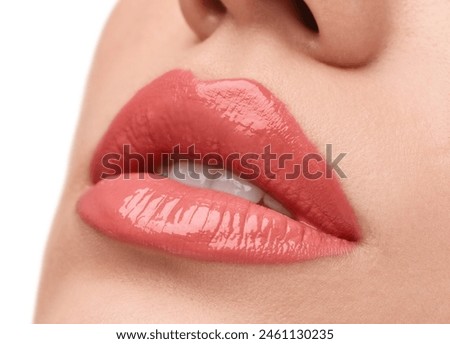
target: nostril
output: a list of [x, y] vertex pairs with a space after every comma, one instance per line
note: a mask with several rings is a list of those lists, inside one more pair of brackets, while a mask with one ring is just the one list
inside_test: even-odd
[[228, 10], [220, 0], [179, 0], [181, 11], [188, 25], [200, 40], [204, 40], [211, 36], [220, 25]]
[[306, 3], [302, 0], [293, 0], [293, 2], [298, 18], [304, 26], [312, 32], [317, 33], [319, 33], [319, 28], [317, 23], [310, 9]]
[[207, 10], [215, 14], [220, 15], [225, 14], [227, 11], [227, 9], [221, 0], [202, 0], [202, 3], [206, 10]]

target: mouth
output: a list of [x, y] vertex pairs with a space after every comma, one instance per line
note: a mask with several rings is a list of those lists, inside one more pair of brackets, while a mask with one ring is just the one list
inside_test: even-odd
[[[162, 251], [187, 258], [228, 263], [255, 264], [269, 264], [290, 263], [349, 253], [360, 238], [360, 231], [353, 211], [339, 184], [337, 174], [329, 172], [326, 161], [308, 139], [285, 105], [263, 86], [256, 81], [245, 79], [199, 80], [189, 71], [174, 70], [158, 78], [140, 90], [122, 109], [112, 123], [96, 149], [91, 164], [91, 179], [93, 184], [78, 201], [77, 210], [83, 221], [93, 228], [117, 240]], [[301, 167], [309, 173], [297, 173]]]

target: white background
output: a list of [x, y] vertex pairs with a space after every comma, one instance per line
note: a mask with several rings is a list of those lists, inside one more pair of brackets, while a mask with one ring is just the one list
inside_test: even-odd
[[2, 327], [10, 324], [31, 323], [43, 252], [48, 233], [64, 180], [72, 138], [80, 108], [85, 83], [96, 44], [105, 21], [115, 2], [111, 0], [84, 0], [72, 1], [50, 0], [0, 0], [0, 145], [1, 152], [0, 179], [1, 251], [0, 300], [0, 323]]

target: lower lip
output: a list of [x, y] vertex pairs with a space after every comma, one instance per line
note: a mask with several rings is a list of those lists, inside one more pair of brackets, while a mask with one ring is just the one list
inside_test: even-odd
[[115, 179], [101, 181], [86, 192], [78, 204], [78, 212], [86, 223], [111, 237], [130, 243], [158, 249], [173, 254], [189, 258], [230, 263], [270, 264], [299, 262], [326, 256], [342, 255], [353, 249], [353, 243], [322, 232], [306, 223], [293, 220], [272, 210], [237, 197], [213, 190], [192, 188], [172, 180], [148, 176], [144, 177], [132, 174]]

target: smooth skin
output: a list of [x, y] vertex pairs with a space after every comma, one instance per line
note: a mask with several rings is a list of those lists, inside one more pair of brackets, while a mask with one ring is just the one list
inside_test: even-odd
[[[48, 243], [35, 319], [39, 323], [344, 323], [450, 322], [450, 182], [450, 2], [446, 0], [348, 0], [344, 1], [306, 0], [318, 24], [319, 34], [314, 33], [301, 23], [290, 0], [223, 0], [223, 7], [214, 0], [121, 0], [116, 6], [102, 36], [91, 72], [72, 155], [69, 175]], [[95, 147], [118, 111], [135, 92], [156, 77], [175, 68], [190, 69], [198, 76], [206, 79], [240, 77], [258, 80], [285, 102], [310, 139], [324, 152], [326, 143], [332, 143], [334, 151], [348, 153], [341, 165], [348, 177], [341, 184], [356, 212], [363, 234], [362, 243], [349, 255], [287, 265], [232, 265], [183, 259], [157, 251], [133, 247], [107, 238], [82, 223], [75, 210], [76, 202], [89, 185], [89, 165]]]

